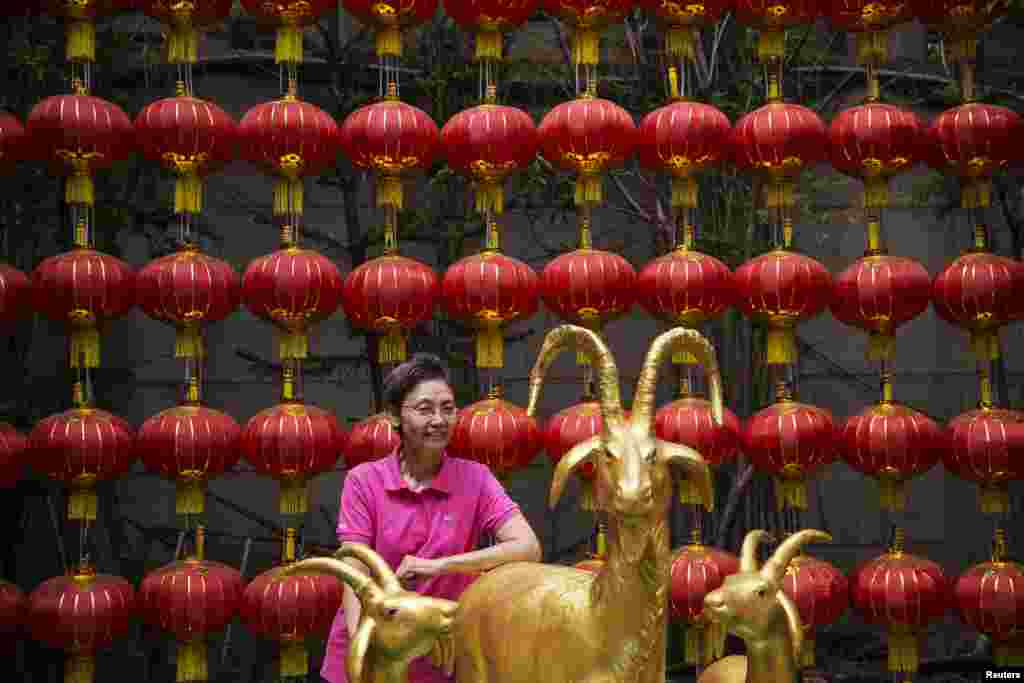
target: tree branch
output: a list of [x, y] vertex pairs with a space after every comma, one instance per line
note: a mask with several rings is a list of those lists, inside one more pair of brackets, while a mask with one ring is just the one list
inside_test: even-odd
[[715, 540], [715, 546], [721, 548], [726, 547], [729, 531], [735, 522], [740, 500], [753, 479], [754, 469], [753, 464], [747, 463], [738, 473], [730, 492], [716, 531]]
[[[955, 79], [940, 75], [887, 69], [879, 69], [875, 72], [881, 77], [897, 77], [913, 81], [937, 83], [947, 85], [954, 85], [958, 83]], [[791, 71], [805, 73], [851, 73], [863, 73], [863, 67], [832, 65], [818, 65], [812, 66], [796, 67]], [[1024, 103], [1024, 95], [1012, 90], [993, 88], [984, 88], [987, 92], [1008, 96]]]

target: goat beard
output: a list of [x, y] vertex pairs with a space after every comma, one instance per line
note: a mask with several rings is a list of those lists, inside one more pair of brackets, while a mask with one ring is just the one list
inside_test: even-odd
[[627, 565], [637, 567], [647, 582], [653, 585], [657, 585], [662, 562], [661, 554], [658, 544], [658, 522], [654, 520], [645, 520], [637, 524], [629, 525], [620, 523], [615, 530], [618, 538], [622, 558]]

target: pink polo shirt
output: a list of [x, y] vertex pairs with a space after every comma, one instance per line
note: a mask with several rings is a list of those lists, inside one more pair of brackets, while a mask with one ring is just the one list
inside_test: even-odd
[[[369, 544], [395, 571], [406, 554], [433, 559], [474, 551], [483, 535], [492, 534], [520, 510], [487, 467], [474, 461], [445, 456], [438, 474], [430, 485], [417, 492], [410, 490], [401, 476], [397, 451], [382, 459], [359, 465], [347, 474], [342, 491], [337, 535], [339, 540]], [[347, 683], [346, 665], [349, 641], [343, 608], [337, 612], [329, 635], [321, 676], [331, 683]], [[420, 594], [456, 601], [476, 576], [452, 573], [420, 580], [413, 588]], [[442, 683], [452, 680], [431, 664], [428, 656], [412, 661], [409, 671], [409, 683]]]

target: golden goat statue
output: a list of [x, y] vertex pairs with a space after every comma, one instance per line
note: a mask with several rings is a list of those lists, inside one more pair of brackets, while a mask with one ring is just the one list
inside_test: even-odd
[[[346, 542], [334, 556], [307, 559], [281, 568], [279, 576], [308, 573], [321, 573], [335, 576], [349, 585], [361, 602], [360, 621], [347, 658], [348, 683], [407, 683], [409, 663], [418, 657], [433, 653], [436, 662], [444, 653], [442, 639], [451, 627], [458, 604], [452, 601], [423, 596], [403, 589], [394, 573], [384, 559], [366, 545]], [[344, 560], [345, 557], [353, 557], [369, 567], [370, 577]]]
[[713, 621], [723, 624], [727, 631], [743, 639], [746, 645], [747, 656], [727, 656], [713, 663], [701, 673], [697, 683], [797, 683], [799, 655], [803, 644], [803, 629], [797, 607], [781, 589], [783, 578], [790, 562], [804, 544], [817, 541], [831, 541], [831, 535], [817, 530], [805, 529], [790, 536], [781, 542], [771, 557], [759, 569], [757, 565], [757, 548], [760, 541], [769, 535], [763, 530], [751, 530], [745, 538], [741, 550], [739, 572], [727, 577], [721, 587], [708, 594], [704, 601], [705, 614]]
[[480, 576], [461, 597], [453, 631], [454, 671], [457, 683], [665, 683], [667, 592], [671, 561], [667, 516], [673, 488], [673, 465], [692, 478], [707, 508], [713, 507], [713, 481], [709, 466], [695, 449], [655, 439], [652, 427], [656, 384], [660, 364], [678, 350], [691, 353], [704, 367], [709, 383], [715, 423], [722, 424], [721, 381], [713, 346], [695, 330], [676, 328], [662, 334], [652, 343], [639, 376], [631, 416], [627, 420], [621, 403], [618, 372], [613, 356], [597, 334], [580, 326], [563, 325], [548, 332], [530, 376], [528, 414], [534, 414], [546, 371], [560, 352], [577, 346], [588, 353], [598, 372], [598, 390], [604, 425], [602, 433], [574, 447], [557, 463], [551, 487], [549, 504], [556, 504], [571, 472], [588, 460], [596, 466], [595, 506], [607, 512], [609, 537], [606, 563], [597, 575], [568, 567], [535, 563], [509, 563]]

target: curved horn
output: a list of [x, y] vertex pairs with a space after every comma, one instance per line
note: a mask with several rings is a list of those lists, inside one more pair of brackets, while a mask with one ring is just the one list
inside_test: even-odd
[[650, 428], [655, 402], [655, 395], [660, 367], [666, 358], [676, 351], [686, 351], [693, 355], [704, 368], [709, 386], [713, 417], [717, 425], [723, 424], [723, 410], [721, 377], [714, 348], [710, 342], [697, 330], [681, 327], [676, 327], [659, 335], [652, 343], [645, 358], [637, 383], [632, 408], [632, 419], [637, 423]]
[[384, 591], [393, 592], [403, 590], [395, 574], [385, 560], [369, 547], [362, 543], [345, 542], [333, 556], [340, 561], [346, 557], [352, 557], [362, 562], [369, 568], [372, 577]]
[[798, 609], [789, 596], [780, 589], [776, 595], [784, 612], [790, 636], [794, 660], [800, 662], [800, 655], [804, 645], [804, 630]]
[[559, 353], [571, 347], [582, 346], [596, 362], [598, 373], [597, 382], [602, 413], [607, 429], [609, 420], [621, 422], [624, 417], [619, 389], [619, 378], [618, 369], [611, 352], [601, 338], [595, 332], [576, 325], [561, 325], [551, 330], [546, 336], [535, 363], [530, 373], [527, 414], [534, 417], [545, 374]]
[[703, 457], [694, 449], [683, 445], [665, 442], [660, 442], [661, 457], [669, 466], [679, 466], [694, 483], [702, 498], [705, 508], [709, 511], [714, 510], [714, 481], [710, 467]]
[[323, 557], [317, 557], [304, 560], [282, 567], [278, 576], [287, 576], [309, 574], [325, 574], [337, 577], [350, 586], [357, 595], [361, 595], [366, 589], [376, 587], [374, 581], [361, 571], [350, 564], [338, 559]]
[[365, 669], [366, 657], [371, 644], [375, 627], [375, 620], [371, 617], [362, 619], [350, 644], [346, 664], [348, 679], [351, 683], [362, 683]]
[[751, 530], [746, 536], [741, 547], [740, 558], [740, 572], [753, 572], [758, 570], [757, 547], [762, 540], [766, 540], [771, 537], [765, 530]]
[[791, 535], [781, 542], [772, 555], [764, 564], [761, 569], [762, 575], [777, 582], [781, 580], [789, 563], [797, 554], [802, 546], [809, 542], [822, 541], [831, 541], [832, 537], [825, 532], [813, 529], [805, 529]]
[[558, 460], [553, 475], [549, 497], [549, 507], [554, 508], [560, 498], [566, 484], [569, 474], [593, 452], [602, 447], [601, 435], [596, 435], [577, 444]]

